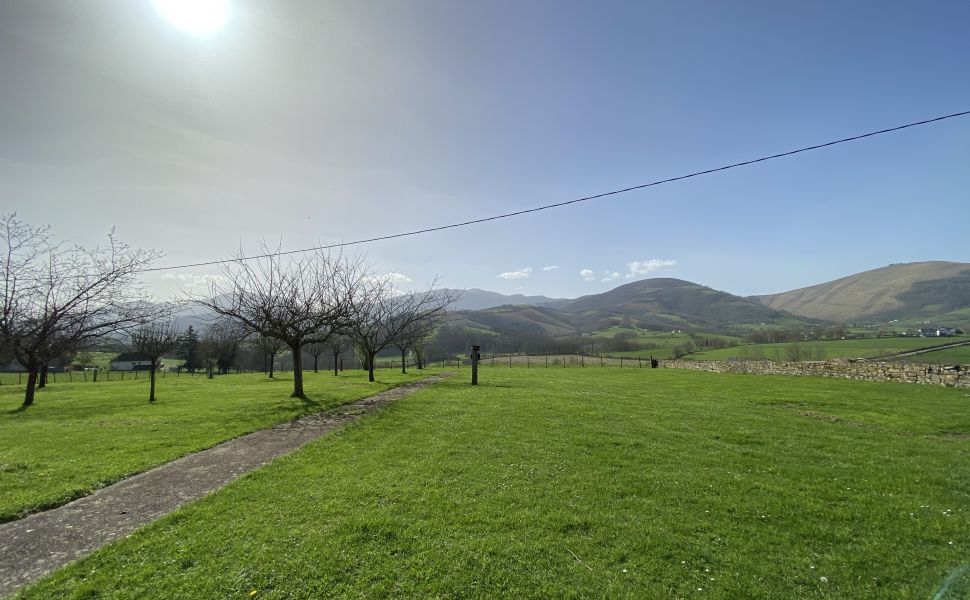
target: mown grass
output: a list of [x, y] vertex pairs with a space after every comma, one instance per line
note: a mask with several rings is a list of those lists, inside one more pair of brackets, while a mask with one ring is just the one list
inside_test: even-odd
[[148, 382], [144, 372], [140, 381], [100, 381], [96, 383], [55, 383], [38, 392], [34, 406], [20, 411], [24, 386], [3, 385], [0, 392], [0, 521], [11, 520], [34, 510], [59, 505], [122, 478], [246, 433], [371, 395], [398, 384], [428, 375], [414, 371], [406, 377], [393, 370], [377, 372], [379, 383], [368, 384], [365, 372], [346, 371], [336, 378], [332, 373], [306, 373], [307, 400], [291, 399], [292, 373], [282, 373], [273, 381], [262, 374], [222, 376], [209, 380], [202, 376], [168, 376], [158, 380], [156, 404], [148, 405]]
[[963, 598], [970, 590], [958, 569], [970, 562], [970, 415], [966, 390], [809, 378], [757, 376], [646, 369], [486, 370], [477, 389], [457, 377], [411, 396], [258, 471], [22, 591], [21, 598], [255, 597], [259, 598], [382, 597], [877, 598], [931, 598], [954, 572], [946, 598]]
[[[824, 359], [849, 358], [872, 358], [969, 339], [965, 337], [937, 338], [903, 337], [873, 338], [800, 342], [799, 346], [806, 360], [820, 357]], [[693, 353], [685, 357], [701, 360], [724, 360], [743, 357], [787, 360], [787, 353], [791, 343], [762, 344], [742, 345]]]

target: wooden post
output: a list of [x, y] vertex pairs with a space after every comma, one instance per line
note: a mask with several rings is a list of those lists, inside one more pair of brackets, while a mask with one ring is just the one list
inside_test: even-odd
[[71, 383], [73, 382], [72, 371], [68, 371], [69, 377], [69, 383]]
[[509, 358], [509, 368], [512, 368], [512, 356], [510, 353]]
[[545, 367], [548, 368], [548, 355], [546, 355], [545, 358]]
[[638, 356], [638, 368], [642, 368], [642, 357]]
[[603, 357], [604, 356], [600, 355], [600, 359], [601, 367], [603, 367], [604, 366], [603, 361]]
[[620, 359], [620, 368], [624, 367], [623, 366], [623, 358], [624, 358], [621, 354]]
[[480, 356], [480, 346], [476, 345], [473, 345], [470, 357], [472, 364], [472, 385], [478, 385], [478, 364]]

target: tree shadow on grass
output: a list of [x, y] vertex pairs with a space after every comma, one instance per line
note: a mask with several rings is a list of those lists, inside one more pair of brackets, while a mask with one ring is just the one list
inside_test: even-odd
[[311, 412], [315, 410], [322, 410], [325, 406], [319, 401], [308, 396], [304, 395], [305, 396], [292, 396], [289, 398], [299, 400], [303, 404], [304, 408], [307, 412]]

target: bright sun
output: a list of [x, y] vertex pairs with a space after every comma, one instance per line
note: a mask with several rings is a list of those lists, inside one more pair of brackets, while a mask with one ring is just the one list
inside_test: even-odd
[[229, 15], [229, 0], [153, 0], [154, 7], [158, 13], [173, 25], [179, 29], [192, 34], [204, 34], [219, 31], [225, 24]]

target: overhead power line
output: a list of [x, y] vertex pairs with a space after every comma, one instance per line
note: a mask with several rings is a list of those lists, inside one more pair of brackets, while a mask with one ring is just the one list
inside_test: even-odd
[[714, 173], [854, 141], [959, 117], [970, 115], [970, 110], [936, 117], [809, 146], [704, 170], [574, 199], [496, 215], [438, 226], [338, 243], [286, 251], [281, 251], [250, 256], [144, 269], [141, 273], [207, 266], [279, 256], [346, 247], [412, 236], [504, 219], [590, 201]]

